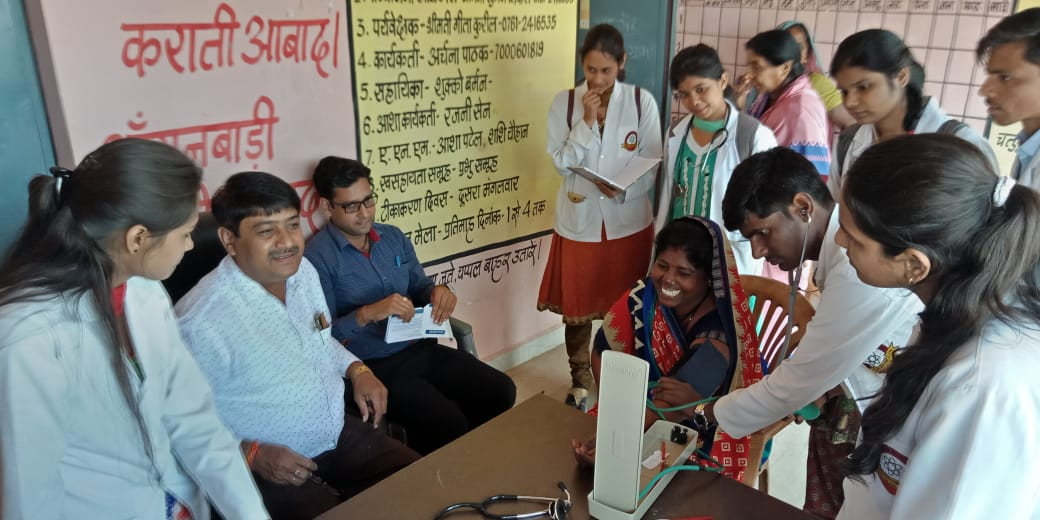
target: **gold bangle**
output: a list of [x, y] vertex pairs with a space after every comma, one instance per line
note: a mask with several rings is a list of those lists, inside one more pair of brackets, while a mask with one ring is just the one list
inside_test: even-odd
[[370, 368], [366, 364], [361, 364], [356, 368], [354, 369], [352, 374], [348, 374], [349, 379], [353, 382], [356, 378], [359, 375], [367, 372], [371, 372]]

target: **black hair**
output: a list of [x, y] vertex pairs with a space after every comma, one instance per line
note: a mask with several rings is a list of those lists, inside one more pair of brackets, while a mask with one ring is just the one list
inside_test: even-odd
[[979, 333], [985, 324], [992, 319], [1036, 323], [1040, 314], [1040, 195], [1025, 186], [1014, 186], [1004, 205], [995, 204], [992, 196], [999, 179], [985, 156], [974, 146], [954, 136], [931, 133], [894, 138], [869, 147], [847, 173], [843, 188], [843, 202], [854, 223], [870, 238], [880, 243], [886, 255], [893, 256], [911, 248], [926, 254], [932, 266], [928, 277], [937, 288], [921, 316], [920, 334], [916, 343], [898, 351], [878, 396], [865, 411], [862, 422], [862, 438], [845, 467], [852, 476], [873, 473], [879, 465], [883, 443], [897, 434], [928, 385], [955, 351]]
[[668, 249], [678, 249], [684, 252], [689, 263], [696, 268], [708, 272], [709, 279], [712, 268], [714, 246], [711, 234], [705, 225], [692, 218], [681, 218], [667, 223], [658, 234], [655, 240], [655, 256]]
[[1040, 8], [1030, 8], [1004, 18], [990, 29], [979, 42], [976, 49], [976, 56], [980, 62], [987, 59], [992, 50], [1005, 44], [1020, 43], [1025, 45], [1024, 59], [1034, 64], [1040, 65]]
[[348, 188], [360, 179], [371, 179], [371, 172], [369, 168], [357, 160], [333, 156], [327, 156], [320, 160], [313, 173], [312, 179], [316, 190], [320, 197], [332, 201], [335, 188]]
[[722, 78], [725, 71], [718, 54], [716, 50], [705, 44], [701, 43], [691, 47], [687, 47], [681, 50], [673, 57], [669, 70], [671, 89], [678, 89], [680, 83], [690, 76], [694, 76], [717, 80]]
[[770, 30], [758, 34], [746, 42], [745, 48], [761, 56], [773, 66], [778, 66], [791, 62], [791, 68], [785, 81], [785, 85], [805, 73], [804, 66], [801, 62], [801, 49], [794, 37], [786, 30]]
[[286, 209], [300, 210], [301, 201], [294, 188], [287, 182], [269, 173], [256, 171], [238, 172], [228, 178], [211, 198], [211, 207], [214, 218], [218, 225], [231, 231], [238, 237], [241, 221], [251, 216], [267, 216]]
[[923, 89], [925, 78], [924, 68], [913, 57], [911, 51], [897, 35], [884, 29], [870, 29], [853, 34], [839, 44], [832, 60], [831, 75], [835, 76], [842, 70], [848, 67], [857, 67], [887, 75], [890, 86], [894, 84], [894, 80], [903, 68], [909, 69], [909, 79], [904, 91], [906, 98], [906, 113], [903, 120], [903, 129], [908, 132], [913, 130], [925, 107]]
[[789, 216], [785, 210], [799, 192], [807, 194], [817, 203], [828, 209], [833, 207], [834, 201], [819, 173], [810, 161], [800, 154], [786, 147], [778, 147], [751, 155], [734, 169], [722, 202], [723, 221], [726, 228], [731, 231], [739, 230], [745, 221], [748, 213], [764, 218], [779, 210]]
[[153, 141], [125, 138], [104, 144], [86, 156], [74, 170], [53, 169], [54, 175], [37, 175], [29, 183], [29, 215], [19, 236], [8, 250], [0, 267], [0, 307], [19, 303], [42, 301], [59, 295], [67, 299], [88, 298], [101, 320], [105, 338], [110, 346], [109, 359], [123, 397], [139, 427], [146, 454], [152, 457], [152, 448], [132, 385], [128, 359], [133, 358], [133, 346], [120, 334], [111, 294], [115, 263], [109, 250], [122, 241], [122, 235], [134, 225], [144, 226], [152, 237], [160, 237], [185, 224], [198, 209], [198, 197], [202, 173], [200, 168], [181, 152], [165, 144]]
[[[620, 65], [624, 61], [626, 54], [624, 46], [624, 41], [620, 31], [610, 24], [598, 24], [590, 29], [586, 35], [582, 45], [579, 50], [579, 55], [583, 61], [587, 54], [592, 51], [600, 51], [612, 57]], [[624, 81], [624, 70], [622, 67], [618, 74], [618, 80]]]

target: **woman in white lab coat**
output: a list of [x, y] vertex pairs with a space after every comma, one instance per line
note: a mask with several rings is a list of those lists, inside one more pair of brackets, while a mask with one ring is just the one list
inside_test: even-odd
[[201, 170], [181, 152], [159, 142], [124, 139], [105, 144], [87, 156], [74, 171], [52, 167], [52, 176], [38, 176], [30, 182], [30, 212], [23, 231], [0, 266], [0, 481], [2, 488], [0, 515], [4, 520], [79, 518], [209, 519], [209, 501], [227, 519], [268, 519], [238, 444], [216, 414], [208, 384], [182, 342], [167, 296], [158, 280], [168, 277], [192, 244], [190, 234], [196, 223]]
[[[734, 168], [749, 155], [778, 146], [771, 130], [754, 118], [737, 110], [726, 98], [729, 81], [716, 50], [702, 43], [679, 51], [673, 59], [669, 70], [671, 86], [676, 92], [680, 102], [689, 114], [673, 126], [667, 144], [667, 160], [663, 172], [661, 201], [656, 222], [657, 228], [663, 228], [668, 221], [687, 216], [698, 216], [718, 222], [722, 222], [722, 201]], [[728, 232], [739, 273], [759, 275], [763, 261], [753, 259], [749, 242], [737, 232]]]
[[655, 169], [621, 192], [601, 183], [595, 183], [570, 171], [567, 167], [582, 166], [609, 177], [620, 171], [636, 156], [659, 159], [662, 153], [660, 123], [657, 104], [650, 93], [623, 82], [626, 59], [622, 37], [616, 28], [602, 23], [590, 29], [580, 50], [585, 81], [577, 87], [557, 94], [549, 111], [547, 150], [562, 181], [558, 192], [552, 244], [538, 299], [538, 308], [562, 314], [572, 379], [572, 389], [567, 400], [580, 408], [594, 382], [590, 369], [591, 321], [602, 318], [618, 296], [647, 273], [654, 235], [651, 190], [656, 180]]
[[998, 177], [983, 153], [960, 138], [932, 133], [893, 138], [868, 148], [845, 176], [837, 242], [844, 248], [860, 279], [873, 286], [909, 288], [925, 303], [917, 339], [894, 356], [881, 391], [862, 416], [860, 441], [848, 461], [844, 504], [838, 519], [917, 519], [1040, 518], [1040, 474], [1032, 463], [1040, 458], [1040, 387], [1036, 383], [1040, 358], [1040, 195], [1006, 177]]
[[944, 112], [935, 99], [923, 96], [924, 70], [901, 39], [892, 32], [881, 29], [870, 29], [853, 34], [840, 43], [834, 55], [831, 71], [844, 93], [843, 104], [858, 123], [845, 129], [839, 138], [828, 182], [828, 186], [836, 198], [840, 192], [843, 176], [863, 151], [878, 142], [904, 134], [944, 133], [957, 136], [971, 143], [987, 156], [995, 169], [997, 162], [988, 141], [975, 130]]

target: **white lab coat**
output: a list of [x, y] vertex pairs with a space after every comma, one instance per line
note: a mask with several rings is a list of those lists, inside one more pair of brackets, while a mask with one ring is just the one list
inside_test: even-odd
[[883, 344], [905, 345], [910, 338], [923, 305], [916, 295], [905, 289], [883, 289], [869, 286], [860, 281], [845, 252], [834, 240], [838, 227], [838, 208], [834, 205], [816, 268], [815, 279], [822, 292], [816, 312], [795, 352], [774, 371], [755, 384], [732, 392], [717, 401], [713, 412], [721, 428], [731, 436], [739, 437], [751, 434], [808, 404], [839, 384], [854, 398], [871, 396], [879, 389], [884, 378], [863, 364]]
[[896, 435], [886, 442], [878, 472], [864, 476], [866, 484], [847, 479], [844, 484], [845, 500], [838, 518], [842, 520], [920, 519], [971, 520], [987, 518], [1000, 519], [1040, 519], [1040, 475], [1034, 463], [1040, 458], [1040, 386], [1035, 383], [1040, 366], [1040, 324], [1034, 322], [1027, 328], [1005, 324], [995, 320], [985, 326], [981, 334], [961, 347], [930, 382]]
[[[725, 134], [720, 134], [711, 145], [711, 149], [719, 146], [714, 167], [712, 185], [712, 197], [708, 218], [723, 227], [722, 202], [734, 170], [740, 161], [737, 133], [738, 121], [738, 110], [731, 104]], [[689, 114], [673, 127], [666, 145], [667, 155], [667, 162], [662, 172], [662, 188], [656, 221], [655, 230], [659, 232], [671, 219], [671, 203], [675, 181], [675, 164], [684, 139], [689, 135], [688, 128], [693, 115]], [[727, 232], [737, 264], [739, 273], [757, 275], [761, 273], [763, 266], [763, 259], [753, 259], [750, 243], [740, 234], [739, 230]], [[776, 138], [770, 129], [764, 124], [758, 124], [752, 143], [752, 152], [756, 153], [768, 150], [777, 146]]]
[[165, 491], [189, 508], [195, 520], [210, 518], [206, 495], [226, 519], [268, 519], [237, 442], [217, 416], [208, 384], [182, 342], [167, 294], [158, 282], [133, 277], [128, 281], [125, 304], [127, 325], [145, 378], [141, 384], [131, 370], [131, 383], [141, 402], [140, 407], [153, 453], [151, 461], [146, 455], [139, 428], [121, 392], [111, 364], [108, 342], [89, 296], [10, 305], [0, 310], [0, 451], [2, 491], [0, 515], [4, 520], [101, 519], [165, 519]]
[[[645, 229], [653, 220], [650, 192], [657, 180], [653, 172], [644, 176], [626, 190], [624, 194], [612, 199], [603, 195], [594, 183], [570, 171], [567, 167], [580, 165], [607, 176], [623, 168], [632, 157], [660, 158], [662, 154], [660, 122], [657, 105], [650, 91], [643, 90], [641, 94], [641, 119], [636, 108], [634, 86], [617, 81], [611, 95], [601, 138], [597, 122], [592, 129], [583, 121], [584, 111], [581, 99], [588, 90], [586, 82], [575, 88], [571, 128], [567, 125], [568, 90], [558, 93], [550, 108], [548, 119], [548, 151], [558, 172], [563, 178], [557, 196], [554, 229], [561, 237], [580, 242], [601, 242], [601, 229], [605, 228], [607, 240], [612, 240], [629, 236]], [[627, 150], [624, 145], [629, 133], [634, 133], [638, 140], [635, 150]], [[568, 199], [568, 191], [582, 195], [586, 200], [576, 203]]]
[[[865, 150], [876, 143], [877, 139], [876, 131], [873, 124], [863, 124], [857, 131], [847, 151], [839, 173], [838, 166], [837, 147], [834, 147], [832, 163], [834, 166], [828, 180], [828, 187], [836, 200], [838, 200], [844, 176], [850, 169], [852, 165], [862, 154]], [[951, 117], [942, 110], [935, 98], [930, 98], [925, 106], [914, 130], [914, 134], [936, 133]], [[976, 146], [989, 160], [995, 171], [999, 171], [997, 160], [987, 139], [967, 125], [953, 134]]]

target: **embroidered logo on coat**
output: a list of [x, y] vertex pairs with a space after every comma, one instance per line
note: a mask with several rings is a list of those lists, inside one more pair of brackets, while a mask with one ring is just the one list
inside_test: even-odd
[[631, 131], [626, 134], [624, 141], [621, 146], [624, 150], [631, 152], [636, 150], [638, 142], [638, 135], [636, 131]]
[[906, 456], [887, 445], [882, 446], [882, 452], [878, 468], [876, 472], [886, 491], [893, 495], [897, 492], [901, 477], [908, 459]]
[[863, 364], [872, 371], [879, 374], [885, 374], [890, 368], [895, 355], [899, 348], [892, 343], [881, 345], [867, 357]]

